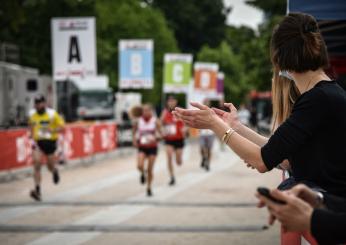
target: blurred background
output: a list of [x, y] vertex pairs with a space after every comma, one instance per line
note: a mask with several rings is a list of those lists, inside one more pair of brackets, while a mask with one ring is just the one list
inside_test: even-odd
[[[272, 68], [269, 56], [269, 43], [273, 27], [289, 12], [304, 12], [312, 14], [317, 20], [327, 45], [331, 64], [327, 73], [346, 89], [346, 25], [345, 2], [341, 0], [317, 1], [279, 0], [22, 0], [1, 0], [0, 7], [0, 196], [0, 238], [1, 244], [174, 244], [278, 244], [280, 239], [280, 226], [265, 232], [266, 212], [258, 213], [253, 195], [255, 188], [263, 184], [273, 187], [280, 182], [282, 173], [276, 170], [264, 176], [249, 171], [233, 153], [215, 144], [210, 175], [199, 169], [200, 153], [197, 143], [198, 131], [190, 129], [184, 157], [184, 166], [177, 170], [179, 186], [175, 189], [167, 187], [166, 155], [162, 148], [158, 155], [153, 203], [142, 196], [135, 169], [136, 152], [132, 145], [132, 121], [131, 108], [150, 102], [159, 116], [169, 95], [174, 95], [178, 100], [179, 106], [188, 107], [188, 101], [210, 100], [212, 106], [221, 107], [223, 101], [231, 102], [245, 110], [245, 121], [260, 133], [269, 134], [271, 130], [271, 91]], [[46, 97], [48, 106], [54, 108], [67, 122], [63, 133], [58, 141], [57, 160], [61, 165], [63, 182], [57, 188], [43, 177], [46, 202], [38, 203], [28, 202], [28, 187], [33, 181], [27, 177], [32, 175], [32, 143], [28, 130], [28, 113], [34, 106], [34, 97], [41, 94]], [[107, 228], [120, 234], [93, 234], [95, 229], [107, 233]], [[160, 236], [161, 226], [172, 225]], [[111, 224], [126, 226], [107, 227], [109, 219]], [[85, 225], [79, 233], [76, 224]], [[201, 225], [192, 228], [183, 225]]]
[[[53, 107], [55, 97], [59, 96], [59, 92], [53, 90], [53, 66], [54, 62], [52, 41], [51, 19], [55, 17], [68, 17], [89, 16], [95, 18], [96, 72], [100, 74], [106, 75], [109, 80], [109, 86], [113, 92], [140, 92], [143, 101], [158, 104], [162, 102], [164, 58], [164, 53], [186, 53], [193, 54], [193, 61], [212, 62], [218, 63], [220, 71], [225, 74], [224, 91], [225, 100], [233, 102], [238, 105], [248, 97], [250, 90], [263, 91], [271, 90], [271, 68], [268, 47], [272, 28], [286, 12], [286, 1], [220, 1], [197, 0], [181, 1], [149, 1], [129, 0], [93, 1], [89, 0], [35, 1], [17, 1], [3, 0], [1, 6], [0, 14], [1, 28], [0, 38], [1, 46], [1, 61], [19, 65], [21, 76], [32, 77], [46, 86], [41, 93], [51, 93], [51, 103]], [[154, 43], [153, 72], [154, 87], [145, 90], [125, 89], [119, 89], [119, 55], [118, 42], [122, 39], [151, 39]], [[26, 123], [24, 116], [29, 106], [30, 98], [25, 92], [18, 98], [11, 98], [11, 102], [7, 100], [6, 110], [2, 110], [1, 115], [6, 111], [13, 113], [0, 121], [2, 126]], [[27, 85], [28, 93], [33, 93], [36, 85], [31, 80], [31, 85]], [[24, 73], [38, 73], [35, 75], [24, 75]], [[72, 115], [74, 121], [78, 115]], [[67, 53], [68, 49], [60, 51]]]

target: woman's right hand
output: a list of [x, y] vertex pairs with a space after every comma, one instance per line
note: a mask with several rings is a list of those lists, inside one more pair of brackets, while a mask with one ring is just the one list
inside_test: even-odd
[[302, 199], [306, 202], [310, 204], [313, 208], [322, 208], [324, 207], [323, 203], [320, 203], [319, 201], [317, 192], [314, 191], [305, 185], [303, 184], [298, 184], [286, 192]]
[[216, 108], [212, 108], [219, 117], [226, 123], [235, 130], [237, 130], [241, 125], [241, 124], [238, 118], [237, 110], [233, 104], [231, 103], [224, 103], [224, 106], [228, 108], [229, 108], [230, 112], [227, 112], [223, 110]]

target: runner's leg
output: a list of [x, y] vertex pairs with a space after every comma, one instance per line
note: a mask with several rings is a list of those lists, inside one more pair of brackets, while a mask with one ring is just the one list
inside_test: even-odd
[[137, 167], [140, 173], [140, 183], [143, 184], [145, 183], [145, 174], [144, 165], [145, 157], [146, 157], [144, 153], [143, 152], [139, 152], [138, 155], [138, 162]]
[[182, 164], [182, 160], [183, 148], [177, 148], [175, 151], [176, 155], [176, 159], [177, 165], [181, 166]]
[[174, 150], [173, 146], [169, 145], [166, 145], [167, 160], [168, 168], [170, 176], [170, 180], [171, 178], [169, 185], [174, 185], [175, 183], [174, 171], [173, 160], [173, 156]]
[[60, 178], [58, 170], [56, 167], [55, 160], [55, 154], [49, 154], [51, 155], [47, 155], [47, 166], [48, 170], [52, 173], [53, 177], [53, 182], [56, 184], [58, 184], [60, 180]]
[[31, 197], [38, 201], [41, 200], [41, 187], [40, 189], [41, 181], [41, 153], [38, 147], [38, 145], [33, 151], [33, 164], [34, 176], [33, 174], [34, 179], [35, 189], [30, 192]]
[[156, 155], [150, 155], [148, 158], [148, 167], [147, 171], [148, 175], [146, 176], [148, 176], [147, 187], [147, 195], [150, 196], [152, 195], [151, 187], [152, 187], [153, 176], [153, 172], [154, 164], [156, 159]]

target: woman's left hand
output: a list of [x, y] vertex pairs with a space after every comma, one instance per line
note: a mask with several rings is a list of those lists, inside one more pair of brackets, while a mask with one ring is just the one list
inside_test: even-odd
[[214, 111], [207, 106], [201, 104], [196, 102], [191, 102], [190, 104], [195, 107], [199, 109], [200, 110], [190, 109], [184, 109], [176, 107], [173, 113], [177, 118], [181, 119], [184, 123], [190, 127], [201, 129], [210, 129], [214, 126], [217, 121], [222, 121], [216, 114]]

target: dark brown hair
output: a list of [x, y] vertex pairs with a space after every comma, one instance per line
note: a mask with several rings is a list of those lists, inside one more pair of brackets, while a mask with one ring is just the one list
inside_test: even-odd
[[273, 65], [279, 67], [280, 70], [285, 70], [297, 72], [305, 72], [311, 70], [316, 70], [320, 68], [327, 68], [329, 63], [328, 55], [325, 43], [322, 36], [315, 18], [310, 15], [301, 13], [290, 13], [289, 15], [285, 16], [283, 20], [274, 28], [271, 41], [271, 58]]

